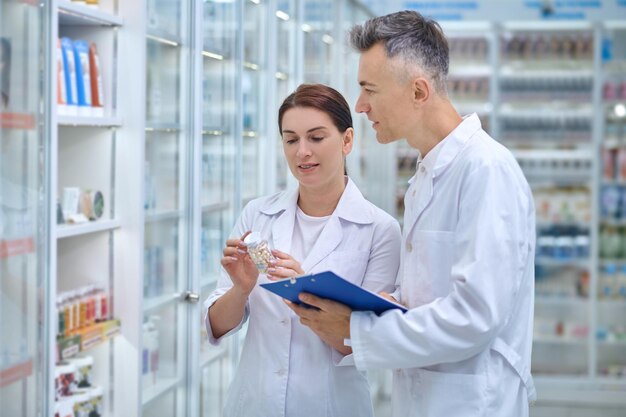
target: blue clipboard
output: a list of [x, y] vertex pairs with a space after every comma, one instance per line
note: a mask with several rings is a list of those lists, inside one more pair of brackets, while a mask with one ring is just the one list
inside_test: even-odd
[[377, 294], [356, 285], [342, 278], [330, 271], [314, 274], [301, 276], [294, 279], [285, 279], [275, 282], [259, 284], [260, 286], [292, 302], [301, 304], [298, 295], [302, 292], [307, 292], [322, 298], [333, 300], [348, 306], [354, 311], [372, 311], [378, 315], [390, 309], [400, 309], [403, 313], [408, 310], [403, 306], [392, 302]]

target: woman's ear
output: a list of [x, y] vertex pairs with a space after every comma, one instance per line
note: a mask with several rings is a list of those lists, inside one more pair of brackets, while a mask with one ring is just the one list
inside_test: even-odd
[[344, 132], [343, 137], [342, 151], [344, 156], [349, 154], [351, 151], [353, 146], [354, 136], [354, 129], [351, 127]]

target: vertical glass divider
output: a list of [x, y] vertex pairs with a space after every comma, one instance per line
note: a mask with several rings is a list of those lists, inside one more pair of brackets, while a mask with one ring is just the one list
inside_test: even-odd
[[56, 12], [56, 1], [44, 1], [41, 9], [40, 16], [43, 20], [42, 40], [43, 70], [42, 84], [40, 88], [40, 94], [43, 99], [43, 108], [40, 116], [43, 122], [39, 135], [39, 149], [43, 156], [44, 166], [42, 182], [44, 194], [42, 215], [37, 217], [43, 219], [39, 227], [38, 233], [41, 239], [37, 249], [39, 260], [38, 264], [41, 270], [38, 275], [43, 293], [42, 320], [40, 327], [41, 331], [40, 366], [41, 373], [38, 386], [43, 396], [41, 412], [45, 415], [54, 415], [55, 387], [50, 382], [54, 379], [55, 357], [55, 315], [56, 307], [55, 302], [57, 290], [56, 286], [57, 244], [55, 228], [56, 224], [56, 198], [57, 170], [56, 162], [57, 158], [57, 139], [56, 118], [53, 93], [56, 89], [56, 40], [58, 36], [58, 16]]
[[[244, 61], [244, 6], [243, 1], [237, 1], [235, 9], [235, 15], [236, 27], [241, 28], [236, 32], [235, 39], [235, 47], [234, 58], [236, 71], [236, 75], [234, 81], [234, 88], [236, 107], [238, 109], [234, 126], [234, 168], [233, 211], [233, 219], [237, 219], [241, 213], [242, 207], [242, 194], [243, 150], [243, 112], [244, 106], [242, 82], [243, 81]], [[239, 343], [239, 337], [231, 337], [231, 354], [230, 358], [231, 364], [231, 369], [236, 369], [238, 361]]]
[[[593, 80], [592, 89], [592, 108], [603, 110], [594, 112], [592, 128], [592, 150], [591, 207], [590, 248], [590, 263], [589, 268], [590, 280], [590, 288], [588, 296], [589, 322], [589, 330], [588, 339], [589, 353], [588, 376], [592, 378], [597, 378], [597, 349], [596, 336], [598, 328], [598, 313], [599, 245], [599, 226], [600, 222], [599, 207], [601, 176], [601, 167], [600, 162], [604, 114], [604, 109], [602, 101], [602, 89], [603, 79], [596, 76]], [[593, 74], [603, 74], [602, 67], [602, 30], [600, 24], [595, 24], [593, 32], [594, 41], [593, 46]]]
[[269, 23], [266, 27], [267, 50], [266, 63], [265, 82], [263, 83], [265, 91], [265, 98], [264, 102], [269, 104], [269, 106], [264, 106], [265, 112], [260, 111], [260, 126], [265, 125], [266, 138], [260, 137], [267, 143], [261, 143], [261, 152], [266, 156], [262, 158], [260, 166], [263, 182], [259, 190], [261, 195], [273, 193], [276, 191], [277, 179], [276, 170], [277, 158], [275, 142], [278, 137], [278, 130], [273, 116], [278, 111], [274, 107], [274, 103], [278, 103], [277, 98], [277, 82], [276, 73], [278, 70], [277, 62], [278, 58], [277, 45], [277, 41], [278, 25], [276, 13], [278, 9], [277, 4], [277, 0], [269, 0], [266, 10], [266, 18]]
[[[191, 108], [188, 115], [190, 142], [187, 197], [188, 203], [189, 232], [187, 269], [188, 273], [187, 284], [188, 291], [200, 294], [200, 277], [201, 273], [200, 262], [200, 232], [202, 227], [201, 204], [201, 187], [202, 183], [201, 168], [203, 139], [202, 132], [203, 122], [202, 118], [203, 112], [202, 106], [203, 64], [203, 1], [192, 1], [189, 7], [189, 15], [188, 20], [190, 24], [189, 32], [190, 72], [190, 100]], [[199, 394], [197, 389], [200, 385], [200, 372], [197, 365], [199, 361], [200, 332], [198, 328], [201, 306], [201, 302], [188, 304], [188, 322], [187, 365], [187, 417], [197, 417], [199, 410]]]

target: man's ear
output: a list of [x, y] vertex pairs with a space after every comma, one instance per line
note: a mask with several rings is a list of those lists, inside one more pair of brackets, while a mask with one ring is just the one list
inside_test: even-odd
[[430, 84], [428, 80], [422, 77], [414, 78], [412, 85], [413, 91], [413, 100], [416, 105], [422, 104], [428, 100], [430, 96], [431, 92], [431, 88]]

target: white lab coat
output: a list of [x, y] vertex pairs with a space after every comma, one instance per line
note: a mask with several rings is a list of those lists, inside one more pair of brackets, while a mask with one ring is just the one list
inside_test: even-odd
[[[230, 417], [252, 416], [361, 417], [373, 416], [367, 376], [352, 365], [343, 365], [350, 361], [323, 342], [307, 327], [301, 324], [298, 317], [286, 306], [280, 297], [256, 285], [249, 297], [242, 323], [228, 334], [234, 333], [249, 319], [249, 324], [239, 366], [229, 391], [223, 415]], [[365, 199], [352, 181], [348, 180], [344, 193], [312, 250], [302, 264], [302, 268], [308, 273], [331, 270], [345, 278], [372, 291], [393, 291], [396, 287], [396, 277], [400, 260], [401, 233], [397, 221]], [[240, 236], [248, 230], [259, 232], [269, 243], [270, 247], [290, 253], [298, 196], [298, 189], [251, 201], [244, 209], [231, 236]], [[216, 289], [205, 302], [205, 314], [209, 307], [232, 286], [231, 280], [223, 269]], [[204, 316], [210, 342], [214, 344], [220, 343], [213, 336], [210, 323]], [[267, 276], [260, 274], [258, 283], [268, 282]]]
[[483, 131], [476, 114], [466, 117], [461, 124], [420, 162], [407, 193], [407, 201], [413, 197], [414, 212], [405, 216], [401, 265], [399, 275], [401, 299], [410, 309], [405, 315], [392, 310], [378, 318], [367, 312], [353, 312], [351, 318], [351, 338], [354, 360], [358, 369], [395, 368], [392, 401], [393, 415], [399, 417], [466, 417], [493, 416], [520, 417], [528, 415], [528, 400], [534, 399], [535, 393], [530, 373], [534, 292], [535, 211], [531, 191], [513, 155]]

